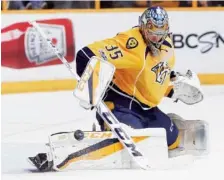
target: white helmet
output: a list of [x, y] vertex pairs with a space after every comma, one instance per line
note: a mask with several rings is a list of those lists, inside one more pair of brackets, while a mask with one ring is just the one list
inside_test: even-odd
[[145, 10], [141, 16], [139, 18], [139, 23], [140, 31], [145, 41], [145, 42], [152, 52], [153, 55], [157, 55], [162, 43], [166, 38], [169, 32], [169, 21], [167, 12], [161, 7], [157, 6], [155, 7], [151, 7]]

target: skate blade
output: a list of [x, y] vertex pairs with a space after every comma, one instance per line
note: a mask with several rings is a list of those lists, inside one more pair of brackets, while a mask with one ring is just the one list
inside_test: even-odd
[[33, 166], [37, 168], [36, 166], [31, 159], [33, 157], [28, 157], [27, 160], [28, 163]]

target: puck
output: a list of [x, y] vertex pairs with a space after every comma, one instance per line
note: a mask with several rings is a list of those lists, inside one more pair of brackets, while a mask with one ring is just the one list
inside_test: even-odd
[[83, 140], [84, 136], [84, 132], [81, 130], [76, 130], [74, 133], [74, 135], [75, 139], [79, 141]]

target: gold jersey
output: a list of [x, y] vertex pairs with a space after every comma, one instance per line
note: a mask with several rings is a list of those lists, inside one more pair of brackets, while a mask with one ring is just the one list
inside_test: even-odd
[[120, 89], [127, 94], [136, 98], [140, 102], [151, 107], [157, 106], [165, 95], [167, 90], [169, 89], [170, 81], [170, 73], [173, 68], [175, 63], [174, 50], [173, 45], [169, 37], [166, 38], [161, 47], [158, 56], [152, 56], [149, 49], [145, 43], [141, 34], [138, 27], [135, 27], [125, 32], [118, 33], [115, 37], [96, 42], [93, 43], [87, 46], [95, 55], [100, 57], [110, 62], [116, 67], [116, 71], [114, 76], [113, 83]]

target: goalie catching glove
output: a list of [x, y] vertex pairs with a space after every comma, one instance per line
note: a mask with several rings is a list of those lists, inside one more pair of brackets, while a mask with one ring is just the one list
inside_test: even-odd
[[196, 73], [195, 73], [190, 70], [188, 70], [186, 74], [182, 74], [178, 72], [176, 74], [176, 80], [172, 81], [174, 93], [172, 97], [176, 102], [179, 100], [189, 105], [195, 104], [201, 101], [202, 101], [204, 96], [200, 86], [200, 82], [198, 77]]

